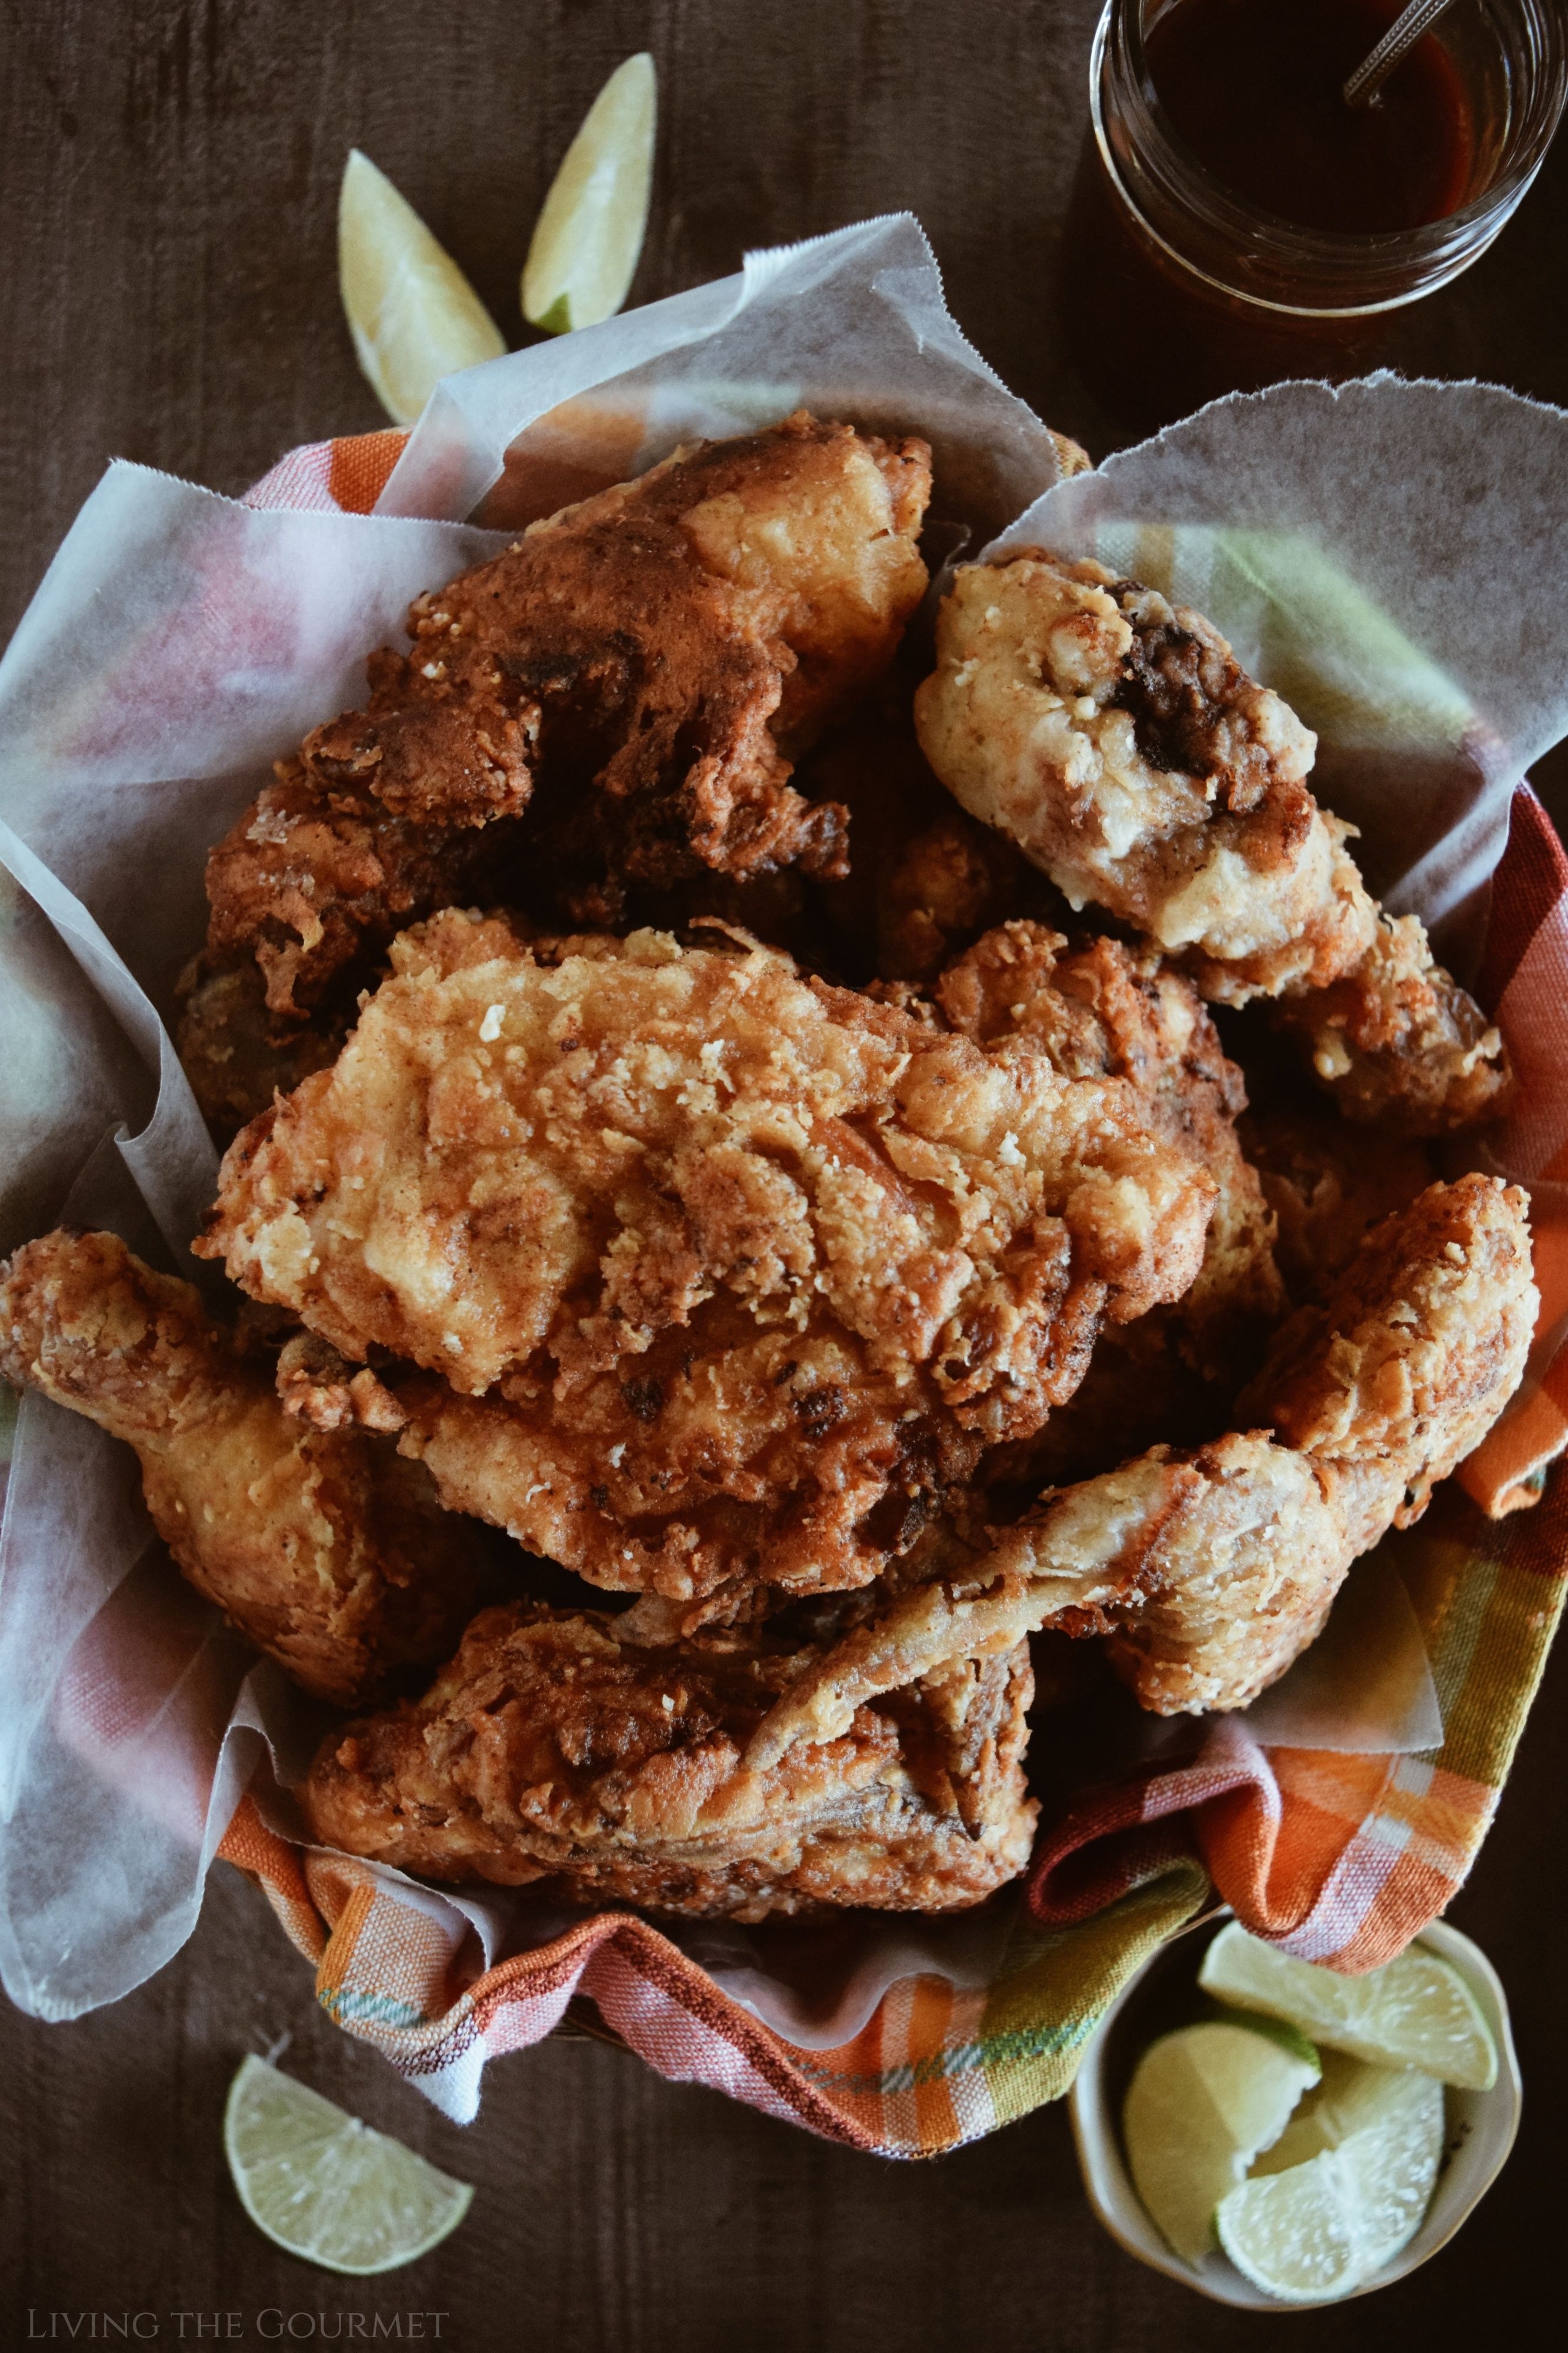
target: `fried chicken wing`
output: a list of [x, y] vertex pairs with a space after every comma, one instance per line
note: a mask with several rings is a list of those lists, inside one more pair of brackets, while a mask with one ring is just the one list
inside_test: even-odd
[[747, 1761], [760, 1770], [796, 1741], [834, 1737], [847, 1712], [961, 1657], [985, 1658], [1046, 1624], [1071, 1632], [1110, 1632], [1112, 1659], [1144, 1706], [1162, 1714], [1235, 1708], [1256, 1697], [1318, 1634], [1349, 1565], [1393, 1526], [1409, 1525], [1425, 1509], [1432, 1490], [1480, 1440], [1519, 1384], [1537, 1313], [1524, 1195], [1491, 1178], [1471, 1176], [1428, 1190], [1369, 1236], [1322, 1307], [1303, 1309], [1285, 1325], [1241, 1412], [1259, 1424], [1184, 1456], [1162, 1446], [1101, 1477], [1049, 1495], [993, 1546], [854, 1631], [795, 1683], [752, 1740]]
[[558, 1875], [581, 1898], [630, 1902], [668, 1913], [753, 1919], [837, 1905], [933, 1912], [973, 1906], [1026, 1865], [1036, 1816], [1019, 1769], [1032, 1685], [1026, 1644], [976, 1667], [963, 1662], [914, 1690], [856, 1711], [834, 1741], [794, 1750], [760, 1773], [742, 1767], [745, 1745], [774, 1700], [815, 1657], [757, 1633], [706, 1632], [671, 1651], [634, 1647], [614, 1616], [521, 1605], [485, 1611], [471, 1626], [456, 1658], [424, 1698], [329, 1736], [301, 1796], [318, 1841], [441, 1881], [478, 1878], [511, 1885]]
[[1346, 1113], [1425, 1134], [1461, 1127], [1494, 1112], [1510, 1079], [1499, 1034], [1432, 958], [1419, 922], [1383, 918], [1342, 844], [1347, 829], [1319, 808], [1307, 785], [1316, 741], [1277, 694], [1247, 679], [1224, 638], [1202, 617], [1090, 562], [1070, 565], [1039, 554], [961, 568], [938, 619], [938, 667], [915, 697], [920, 740], [936, 773], [970, 812], [1009, 833], [1079, 908], [1093, 901], [1183, 959], [1206, 997], [1230, 1005], [1273, 998]]
[[318, 727], [211, 856], [208, 971], [255, 954], [273, 1014], [300, 1018], [411, 918], [475, 896], [479, 878], [540, 847], [516, 822], [542, 782], [552, 789], [559, 824], [584, 810], [603, 874], [668, 883], [705, 868], [743, 877], [793, 862], [826, 873], [842, 867], [842, 810], [806, 805], [786, 782], [796, 753], [885, 669], [927, 579], [915, 543], [930, 487], [929, 451], [917, 440], [892, 445], [801, 413], [763, 435], [681, 450], [647, 474], [532, 526], [502, 555], [417, 600], [409, 616], [413, 649], [372, 658], [370, 704]]
[[447, 1503], [499, 1523], [536, 1550], [600, 1584], [686, 1599], [762, 1581], [798, 1591], [858, 1585], [874, 1577], [988, 1443], [1030, 1431], [1077, 1386], [1098, 1329], [1181, 1294], [1197, 1272], [1215, 1184], [1192, 1155], [1150, 1133], [1133, 1088], [1118, 1078], [1064, 1079], [1016, 1038], [984, 1050], [912, 1014], [802, 976], [784, 955], [749, 944], [689, 950], [654, 932], [526, 946], [505, 925], [449, 913], [395, 944], [393, 976], [367, 1005], [334, 1070], [311, 1079], [231, 1146], [205, 1252], [357, 1362], [382, 1350], [427, 1369], [384, 1376], [406, 1419], [401, 1444], [427, 1463]]
[[136, 1450], [152, 1520], [189, 1581], [312, 1694], [348, 1706], [369, 1696], [400, 1668], [440, 1659], [476, 1605], [481, 1589], [482, 1535], [441, 1513], [427, 1474], [358, 1428], [321, 1436], [283, 1411], [274, 1393], [270, 1367], [241, 1357], [188, 1284], [149, 1270], [114, 1235], [54, 1233], [22, 1247], [0, 1271], [0, 1375], [85, 1415]]

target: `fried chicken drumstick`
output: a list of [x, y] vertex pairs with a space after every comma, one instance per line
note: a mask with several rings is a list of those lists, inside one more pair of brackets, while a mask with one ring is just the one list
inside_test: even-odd
[[402, 1667], [431, 1663], [446, 1654], [480, 1597], [479, 1534], [439, 1510], [427, 1474], [358, 1428], [322, 1435], [282, 1410], [268, 1366], [241, 1357], [188, 1284], [149, 1270], [113, 1234], [55, 1232], [22, 1247], [0, 1270], [0, 1376], [88, 1417], [136, 1449], [152, 1520], [189, 1581], [314, 1695], [349, 1706], [368, 1698]]
[[1078, 907], [1093, 901], [1181, 958], [1206, 997], [1231, 1006], [1268, 997], [1348, 1117], [1428, 1135], [1468, 1126], [1497, 1111], [1510, 1074], [1500, 1038], [1468, 996], [1432, 959], [1418, 920], [1384, 916], [1342, 845], [1347, 829], [1319, 808], [1307, 785], [1316, 741], [1279, 696], [1246, 677], [1224, 638], [1202, 617], [1098, 565], [1030, 554], [999, 565], [962, 566], [938, 618], [938, 668], [916, 692], [920, 742], [937, 774], [969, 812], [1008, 833]]
[[319, 1841], [442, 1881], [475, 1877], [511, 1885], [561, 1874], [577, 1895], [629, 1902], [667, 1912], [752, 1920], [836, 1905], [932, 1912], [972, 1906], [1026, 1866], [1036, 1818], [1020, 1769], [1032, 1684], [1027, 1646], [931, 1677], [921, 1688], [858, 1710], [833, 1741], [795, 1750], [761, 1773], [742, 1769], [744, 1747], [773, 1702], [818, 1655], [748, 1630], [707, 1631], [670, 1651], [638, 1648], [619, 1638], [615, 1616], [522, 1605], [486, 1610], [471, 1625], [457, 1657], [425, 1697], [328, 1737], [300, 1797]]
[[273, 1056], [323, 999], [365, 979], [395, 930], [445, 905], [507, 895], [502, 880], [541, 854], [535, 787], [546, 787], [552, 864], [587, 845], [604, 915], [628, 878], [662, 885], [704, 871], [744, 878], [795, 863], [812, 874], [844, 871], [844, 810], [831, 802], [810, 806], [786, 782], [798, 753], [888, 666], [928, 576], [915, 545], [930, 489], [930, 451], [918, 439], [891, 444], [802, 413], [755, 437], [681, 449], [649, 472], [534, 525], [500, 556], [417, 600], [410, 612], [411, 652], [373, 656], [369, 705], [318, 727], [210, 856], [207, 947], [188, 977], [185, 1055], [218, 1114], [232, 1108], [237, 1077], [220, 1034], [235, 1006], [234, 971], [259, 967]]
[[1112, 1658], [1143, 1705], [1162, 1715], [1245, 1706], [1316, 1639], [1350, 1564], [1393, 1526], [1407, 1526], [1424, 1512], [1433, 1488], [1479, 1442], [1519, 1384], [1539, 1303], [1531, 1278], [1525, 1196], [1495, 1179], [1474, 1176], [1427, 1191], [1371, 1233], [1322, 1305], [1301, 1310], [1285, 1324], [1241, 1411], [1259, 1425], [1184, 1455], [1161, 1446], [1104, 1476], [1051, 1494], [966, 1570], [916, 1589], [851, 1634], [786, 1695], [747, 1752], [758, 1770], [799, 1741], [834, 1737], [848, 1711], [962, 1657], [982, 1658], [1048, 1624], [1068, 1632], [1110, 1631]]
[[690, 1600], [767, 1584], [798, 1592], [854, 1587], [879, 1574], [988, 1443], [1030, 1433], [1077, 1386], [1099, 1328], [1182, 1295], [1198, 1270], [1215, 1185], [1193, 1155], [1151, 1131], [1133, 1087], [1120, 1078], [1064, 1079], [1018, 1038], [983, 1049], [910, 1013], [802, 976], [785, 955], [747, 944], [687, 950], [656, 932], [525, 945], [504, 921], [447, 913], [395, 943], [392, 969], [337, 1061], [256, 1123], [229, 1149], [208, 1236], [198, 1246], [255, 1297], [279, 1304], [354, 1362], [386, 1352], [426, 1371], [383, 1367], [380, 1403], [452, 1507], [475, 1513], [599, 1585]]

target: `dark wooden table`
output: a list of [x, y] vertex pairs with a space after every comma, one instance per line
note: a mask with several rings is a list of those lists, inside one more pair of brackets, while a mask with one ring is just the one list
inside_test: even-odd
[[[1101, 455], [1126, 434], [1086, 388], [1070, 318], [1052, 300], [1058, 250], [1086, 126], [1085, 64], [1098, 0], [471, 0], [449, 8], [361, 0], [5, 0], [0, 70], [0, 630], [14, 625], [58, 537], [111, 453], [237, 491], [289, 445], [381, 421], [353, 363], [337, 300], [332, 224], [344, 151], [358, 142], [395, 177], [518, 340], [517, 271], [553, 164], [609, 69], [639, 46], [657, 55], [663, 108], [653, 221], [636, 297], [656, 297], [733, 269], [742, 250], [909, 206], [931, 234], [959, 321], [1016, 390]], [[453, 2128], [315, 2008], [310, 1977], [250, 1887], [219, 1868], [194, 1942], [160, 1978], [110, 2010], [63, 2028], [0, 2013], [0, 2345], [97, 2340], [127, 2312], [165, 2343], [421, 2335], [469, 2353], [533, 2344], [637, 2352], [979, 2346], [1136, 2353], [1250, 2345], [1275, 2324], [1222, 2311], [1137, 2264], [1101, 2234], [1081, 2197], [1065, 2115], [1049, 2109], [949, 2159], [914, 2168], [847, 2155], [699, 2090], [668, 2086], [616, 2049], [559, 2040], [493, 2068], [479, 2123]], [[1289, 2323], [1293, 2346], [1478, 2348], [1525, 2327], [1559, 2269], [1561, 2117], [1568, 2110], [1562, 2010], [1568, 1662], [1560, 1655], [1537, 1708], [1495, 1831], [1452, 1915], [1491, 1952], [1510, 1989], [1529, 2095], [1521, 2139], [1502, 2181], [1454, 2244], [1412, 2280], [1375, 2298]], [[241, 2054], [289, 2035], [288, 2063], [325, 2092], [479, 2185], [469, 2222], [421, 2265], [361, 2286], [298, 2265], [256, 2234], [229, 2190], [218, 2144], [223, 2092]], [[1496, 248], [1463, 281], [1401, 322], [1393, 356], [1411, 371], [1489, 379], [1568, 403], [1568, 145]], [[1548, 797], [1568, 807], [1568, 769], [1546, 765]]]

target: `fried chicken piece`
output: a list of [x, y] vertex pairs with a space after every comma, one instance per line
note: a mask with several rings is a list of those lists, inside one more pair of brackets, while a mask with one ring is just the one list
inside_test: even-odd
[[914, 439], [894, 446], [800, 413], [765, 434], [681, 450], [647, 474], [532, 526], [501, 555], [415, 602], [411, 652], [372, 657], [370, 705], [318, 727], [211, 856], [209, 967], [254, 951], [274, 1014], [303, 1018], [346, 969], [364, 963], [410, 918], [471, 897], [499, 860], [521, 855], [516, 822], [543, 776], [567, 808], [587, 809], [601, 872], [664, 885], [704, 868], [745, 876], [796, 861], [814, 872], [842, 869], [842, 811], [808, 806], [785, 783], [798, 750], [885, 669], [927, 580], [915, 543], [930, 486], [929, 450]]
[[832, 944], [836, 973], [860, 986], [871, 980], [927, 983], [984, 931], [1008, 916], [1032, 915], [1061, 903], [1043, 876], [1003, 834], [980, 825], [956, 807], [921, 754], [910, 717], [908, 687], [897, 683], [813, 754], [799, 776], [804, 789], [843, 805], [848, 813], [852, 858], [847, 876], [805, 886], [821, 905]]
[[[1256, 1365], [1288, 1302], [1274, 1261], [1274, 1207], [1246, 1148], [1246, 1082], [1224, 1050], [1193, 984], [1153, 952], [1099, 938], [1063, 956], [1064, 938], [1036, 924], [1008, 924], [989, 934], [943, 976], [937, 992], [955, 1026], [978, 1038], [1005, 1035], [1010, 1028], [1039, 1043], [1064, 1074], [1098, 1070], [1125, 1077], [1137, 1086], [1152, 1126], [1195, 1152], [1220, 1187], [1199, 1275], [1182, 1301], [1102, 1334], [1081, 1385], [1034, 1438], [993, 1451], [980, 1471], [991, 1518], [1010, 1520], [1046, 1485], [1065, 1484], [1104, 1472], [1156, 1441], [1190, 1449], [1219, 1436], [1230, 1423], [1237, 1388]], [[1411, 1198], [1433, 1173], [1427, 1168], [1417, 1184], [1383, 1205]], [[1327, 1124], [1350, 1134], [1330, 1112]]]
[[384, 1349], [442, 1377], [382, 1373], [407, 1419], [401, 1444], [427, 1462], [446, 1503], [502, 1525], [529, 1546], [602, 1585], [688, 1599], [761, 1582], [803, 1591], [868, 1582], [990, 1443], [1033, 1430], [1078, 1383], [1098, 1329], [1182, 1294], [1197, 1271], [1215, 1184], [1188, 1154], [1151, 1134], [1126, 1081], [1062, 1078], [1020, 1039], [984, 1050], [911, 1014], [801, 976], [786, 957], [750, 944], [689, 950], [654, 932], [526, 947], [504, 925], [449, 913], [394, 944], [393, 976], [368, 1003], [342, 1056], [231, 1146], [204, 1252], [356, 1361]]
[[262, 1111], [277, 1092], [290, 1092], [303, 1079], [334, 1061], [349, 1026], [348, 1015], [319, 1016], [309, 1027], [279, 1019], [268, 1011], [264, 976], [253, 959], [212, 972], [199, 957], [181, 976], [182, 1013], [177, 1027], [178, 1055], [205, 1117], [224, 1143]]
[[916, 693], [917, 729], [932, 768], [969, 811], [1009, 833], [1078, 907], [1096, 902], [1183, 960], [1206, 997], [1232, 1006], [1268, 997], [1308, 1046], [1313, 1069], [1350, 1118], [1377, 1119], [1415, 1134], [1447, 1132], [1495, 1113], [1510, 1076], [1500, 1037], [1433, 959], [1418, 920], [1383, 918], [1342, 844], [1348, 829], [1319, 809], [1307, 785], [1316, 741], [1279, 697], [1245, 676], [1225, 639], [1202, 617], [1098, 565], [1029, 554], [1003, 565], [962, 566], [938, 619], [938, 668]]
[[1430, 1155], [1419, 1142], [1380, 1134], [1347, 1124], [1325, 1103], [1281, 1101], [1244, 1112], [1237, 1127], [1243, 1148], [1257, 1173], [1277, 1226], [1275, 1259], [1294, 1304], [1321, 1296], [1352, 1257], [1368, 1228], [1412, 1202], [1436, 1176]]
[[280, 1409], [267, 1365], [240, 1357], [189, 1284], [148, 1270], [113, 1234], [56, 1232], [21, 1247], [0, 1271], [0, 1374], [86, 1416], [137, 1451], [151, 1518], [190, 1583], [313, 1694], [348, 1706], [366, 1699], [401, 1668], [440, 1659], [480, 1598], [483, 1535], [441, 1513], [427, 1474], [358, 1429], [321, 1436]]
[[1519, 1384], [1537, 1314], [1524, 1195], [1493, 1178], [1471, 1176], [1436, 1186], [1369, 1235], [1322, 1307], [1301, 1310], [1283, 1326], [1241, 1413], [1258, 1423], [1184, 1456], [1160, 1446], [1112, 1472], [1047, 1496], [986, 1553], [910, 1594], [855, 1631], [796, 1683], [752, 1742], [747, 1762], [760, 1770], [796, 1741], [835, 1737], [847, 1712], [958, 1657], [984, 1658], [1045, 1624], [1073, 1633], [1110, 1631], [1112, 1661], [1144, 1706], [1163, 1715], [1245, 1706], [1315, 1640], [1350, 1564], [1393, 1526], [1409, 1526], [1425, 1510], [1433, 1488], [1481, 1440]]
[[789, 1752], [762, 1773], [742, 1768], [743, 1749], [773, 1702], [816, 1657], [756, 1632], [707, 1632], [672, 1651], [636, 1647], [624, 1638], [625, 1618], [521, 1605], [489, 1609], [474, 1620], [456, 1658], [425, 1697], [330, 1736], [300, 1795], [316, 1840], [439, 1881], [479, 1879], [511, 1885], [558, 1875], [579, 1899], [633, 1903], [668, 1913], [750, 1920], [840, 1905], [933, 1913], [974, 1905], [1026, 1864], [1036, 1813], [1020, 1769], [1032, 1684], [1026, 1643], [977, 1666], [965, 1662], [853, 1715], [834, 1741]]
[[1064, 1078], [1121, 1077], [1135, 1088], [1151, 1130], [1207, 1168], [1219, 1188], [1200, 1271], [1191, 1290], [1167, 1314], [1181, 1325], [1192, 1361], [1205, 1374], [1237, 1378], [1284, 1308], [1284, 1296], [1272, 1256], [1272, 1219], [1256, 1173], [1244, 1157], [1234, 1123], [1247, 1103], [1243, 1074], [1226, 1057], [1194, 986], [1153, 953], [1100, 937], [1069, 952], [1067, 939], [1037, 923], [1014, 921], [989, 933], [943, 974], [935, 994], [952, 1026], [983, 1046], [1014, 1035], [1038, 1046]]
[[1467, 1128], [1500, 1114], [1510, 1075], [1500, 1033], [1464, 989], [1432, 958], [1424, 927], [1414, 914], [1395, 919], [1379, 911], [1379, 927], [1371, 947], [1348, 972], [1327, 987], [1279, 998], [1273, 1018], [1305, 1048], [1313, 1071], [1346, 1118], [1416, 1140]]

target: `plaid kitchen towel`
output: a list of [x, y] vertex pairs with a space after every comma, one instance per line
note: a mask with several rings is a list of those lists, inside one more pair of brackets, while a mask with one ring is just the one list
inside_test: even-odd
[[[261, 1883], [294, 1943], [316, 1965], [319, 1999], [347, 2031], [370, 2042], [456, 2118], [476, 2114], [485, 2061], [542, 2038], [582, 1995], [619, 2039], [671, 2080], [698, 2081], [835, 2140], [891, 2157], [932, 2156], [1064, 2094], [1098, 2018], [1143, 1960], [1218, 1895], [1253, 1932], [1301, 1957], [1357, 1971], [1389, 1958], [1444, 1907], [1468, 1872], [1495, 1809], [1561, 1612], [1568, 1553], [1568, 1487], [1543, 1475], [1568, 1434], [1568, 861], [1538, 801], [1524, 786], [1516, 794], [1478, 994], [1504, 1030], [1520, 1071], [1519, 1107], [1495, 1144], [1497, 1166], [1531, 1185], [1542, 1316], [1527, 1378], [1509, 1412], [1403, 1547], [1399, 1560], [1426, 1643], [1445, 1726], [1442, 1746], [1424, 1756], [1351, 1754], [1260, 1746], [1239, 1719], [1214, 1718], [1189, 1760], [1082, 1793], [1044, 1831], [1016, 1923], [986, 1985], [966, 1989], [936, 1974], [900, 1978], [850, 2042], [826, 2051], [791, 2044], [648, 1922], [625, 1910], [594, 1914], [546, 1942], [485, 1968], [463, 1914], [352, 1859], [290, 1844], [246, 1800], [218, 1852]], [[391, 431], [293, 452], [250, 494], [253, 503], [369, 511], [397, 459], [404, 437]]]

